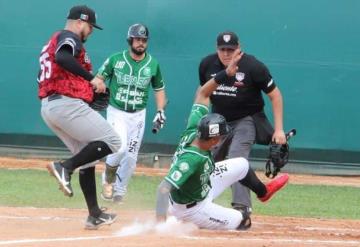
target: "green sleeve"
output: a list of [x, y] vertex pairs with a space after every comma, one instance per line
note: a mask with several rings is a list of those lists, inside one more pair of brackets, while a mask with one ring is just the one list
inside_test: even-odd
[[97, 74], [101, 76], [105, 79], [105, 81], [109, 79], [113, 76], [113, 56], [112, 56], [108, 58], [107, 58], [103, 64], [99, 69]]
[[170, 170], [165, 179], [166, 180], [173, 185], [176, 189], [180, 189], [183, 184], [185, 184], [188, 179], [195, 171], [191, 165], [191, 160], [187, 159], [184, 159], [184, 157], [176, 161], [176, 163], [172, 165]]
[[188, 119], [186, 130], [192, 130], [197, 129], [197, 126], [201, 118], [209, 113], [209, 110], [207, 106], [200, 104], [194, 104], [192, 107], [191, 112]]
[[152, 77], [151, 84], [154, 90], [157, 91], [165, 88], [165, 84], [162, 76], [159, 64], [157, 64], [157, 67], [155, 75]]

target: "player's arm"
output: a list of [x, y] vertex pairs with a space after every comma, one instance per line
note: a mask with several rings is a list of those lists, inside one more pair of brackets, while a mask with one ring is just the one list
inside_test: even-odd
[[166, 220], [167, 212], [169, 204], [169, 194], [172, 189], [174, 189], [173, 185], [164, 179], [160, 184], [158, 187], [157, 191], [156, 210], [156, 219], [159, 221], [164, 221]]
[[165, 112], [165, 108], [168, 102], [165, 91], [165, 85], [161, 72], [159, 64], [158, 63], [155, 75], [153, 76], [151, 80], [151, 84], [154, 90], [155, 102], [156, 102], [157, 110], [156, 114], [153, 120], [153, 122], [155, 125], [159, 124], [160, 130], [164, 126], [166, 119]]
[[274, 133], [271, 140], [278, 144], [285, 144], [286, 142], [286, 137], [283, 128], [283, 102], [282, 95], [280, 91], [276, 86], [271, 92], [267, 94], [271, 102], [272, 106], [274, 122]]
[[73, 54], [74, 54], [73, 49], [70, 45], [64, 44], [57, 51], [55, 57], [55, 61], [59, 66], [68, 71], [83, 78], [88, 81], [91, 81], [94, 77], [91, 73], [81, 66], [81, 65], [76, 59]]
[[195, 101], [196, 104], [202, 104], [208, 106], [210, 101], [209, 99], [211, 95], [216, 89], [219, 85], [221, 81], [224, 81], [227, 77], [231, 77], [234, 76], [238, 69], [237, 65], [243, 54], [239, 49], [236, 49], [233, 54], [232, 60], [230, 62], [228, 66], [225, 70], [218, 72], [214, 78], [212, 78], [208, 81], [198, 90], [197, 95]]

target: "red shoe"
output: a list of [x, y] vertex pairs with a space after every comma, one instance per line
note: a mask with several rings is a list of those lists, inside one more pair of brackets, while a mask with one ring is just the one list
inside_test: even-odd
[[269, 200], [276, 192], [284, 187], [287, 183], [289, 179], [289, 175], [287, 174], [282, 174], [282, 175], [275, 178], [270, 182], [267, 184], [266, 185], [267, 192], [266, 195], [260, 198], [258, 198], [260, 201], [265, 202]]

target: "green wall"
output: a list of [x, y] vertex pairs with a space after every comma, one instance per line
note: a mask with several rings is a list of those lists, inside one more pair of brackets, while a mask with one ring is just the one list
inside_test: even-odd
[[[289, 1], [281, 0], [225, 0], [221, 1], [191, 0], [142, 0], [126, 1], [116, 0], [80, 2], [76, 1], [14, 0], [0, 0], [0, 66], [1, 70], [0, 85], [0, 133], [52, 135], [39, 115], [40, 103], [37, 97], [37, 87], [38, 53], [54, 30], [63, 28], [68, 9], [74, 4], [85, 3], [97, 10], [99, 24], [104, 27], [104, 31], [96, 31], [85, 44], [96, 69], [109, 54], [127, 48], [125, 40], [128, 26], [136, 22], [142, 22], [148, 25], [151, 37], [149, 50], [160, 62], [167, 84], [167, 91], [170, 102], [167, 112], [168, 121], [165, 129], [157, 135], [153, 135], [148, 124], [145, 136], [145, 142], [172, 144], [176, 143], [185, 123], [198, 84], [197, 67], [201, 58], [215, 50], [215, 40], [218, 33], [225, 30], [232, 30], [238, 33], [244, 50], [254, 55], [267, 64], [283, 94], [285, 103], [285, 129], [297, 128], [299, 134], [292, 142], [292, 147], [315, 149], [356, 151], [360, 149], [360, 115], [358, 109], [359, 102], [360, 64], [360, 47], [359, 16], [360, 0], [348, 0]], [[147, 118], [150, 123], [154, 113], [154, 105], [151, 100]]]

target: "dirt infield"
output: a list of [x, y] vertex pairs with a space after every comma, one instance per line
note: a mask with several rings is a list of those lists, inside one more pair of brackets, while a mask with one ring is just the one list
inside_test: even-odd
[[[190, 225], [177, 222], [158, 224], [153, 223], [154, 215], [153, 211], [118, 211], [119, 219], [111, 226], [106, 226], [96, 231], [89, 231], [82, 229], [87, 214], [86, 210], [76, 209], [53, 209], [0, 207], [0, 245], [5, 246], [144, 246], [189, 246], [204, 246], [208, 247], [219, 246], [225, 247], [240, 246], [270, 247], [275, 246], [360, 246], [360, 220], [335, 220], [308, 218], [273, 217], [253, 215], [253, 228], [245, 232], [232, 232], [199, 230]], [[330, 177], [295, 175], [291, 174], [291, 183], [298, 183], [344, 185], [359, 186], [359, 177]], [[43, 169], [48, 161], [40, 160], [21, 160], [9, 158], [0, 158], [0, 167], [5, 168], [27, 169], [32, 168]], [[159, 169], [138, 168], [136, 173], [141, 174], [163, 175], [166, 171]]]

